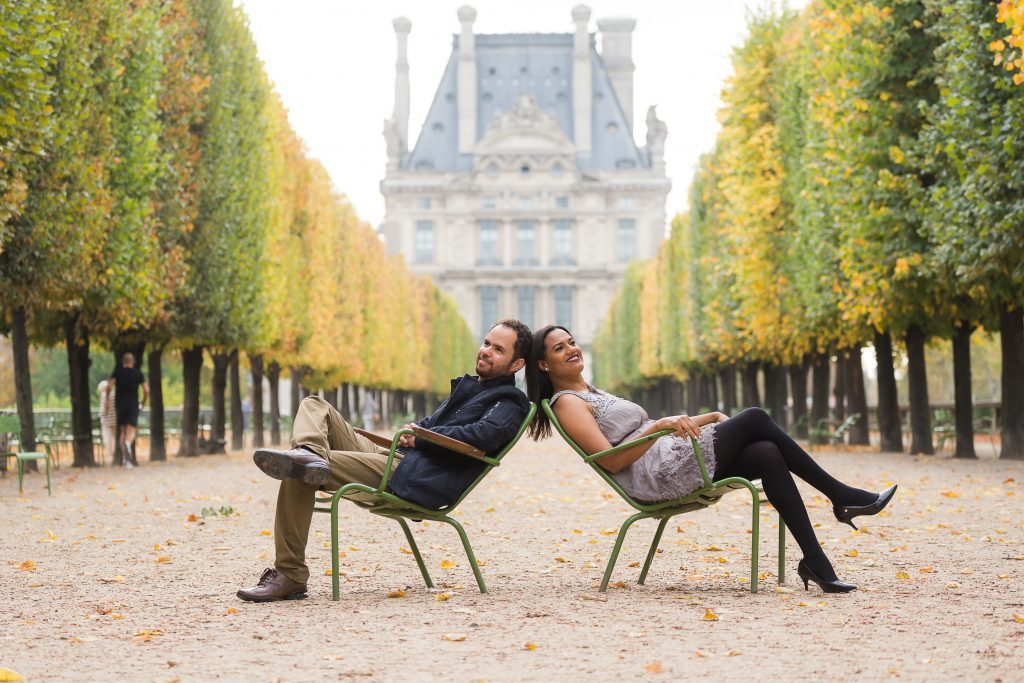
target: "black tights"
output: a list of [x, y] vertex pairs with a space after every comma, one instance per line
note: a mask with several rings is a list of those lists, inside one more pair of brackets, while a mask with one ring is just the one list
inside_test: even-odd
[[833, 581], [836, 577], [834, 570], [818, 542], [792, 475], [795, 474], [829, 498], [834, 505], [866, 505], [874, 501], [877, 495], [844, 484], [829, 474], [760, 408], [749, 408], [717, 425], [714, 437], [716, 464], [715, 479], [734, 476], [750, 479], [761, 479], [765, 494], [782, 518], [800, 547], [810, 569], [823, 579]]

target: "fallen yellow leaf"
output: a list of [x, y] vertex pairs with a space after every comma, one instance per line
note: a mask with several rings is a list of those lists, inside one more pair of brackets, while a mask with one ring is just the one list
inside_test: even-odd
[[727, 654], [727, 656], [738, 656], [742, 654], [741, 651], [737, 650], [730, 650]]
[[611, 528], [607, 528], [599, 531], [600, 534], [605, 535], [613, 535], [617, 533], [617, 529]]
[[271, 536], [272, 534], [273, 533], [269, 530], [265, 529], [260, 531], [260, 535], [265, 536]]
[[694, 653], [694, 656], [697, 657], [705, 657], [704, 653], [702, 651], [698, 650], [697, 649]]
[[124, 581], [124, 576], [118, 575], [113, 577], [107, 578], [101, 578], [100, 580], [105, 583], [118, 583]]
[[172, 560], [170, 556], [165, 555], [161, 556], [160, 556], [156, 559], [156, 563], [170, 563]]
[[706, 621], [718, 621], [719, 617], [709, 608], [706, 608], [706, 611], [702, 619]]
[[960, 584], [955, 581], [951, 581], [947, 583], [946, 587], [949, 588], [953, 589], [960, 588]]
[[399, 589], [397, 590], [392, 590], [387, 593], [387, 598], [402, 598], [406, 597], [406, 591]]
[[958, 492], [950, 491], [943, 491], [939, 494], [948, 498], [957, 498], [961, 496]]
[[188, 523], [189, 522], [195, 522], [199, 519], [198, 518], [195, 514], [189, 514], [187, 518]]
[[660, 673], [663, 669], [662, 664], [658, 661], [654, 661], [656, 662], [651, 662], [645, 665], [645, 670], [650, 673]]
[[531, 642], [526, 642], [523, 647], [524, 650], [531, 651], [535, 650], [539, 647], [537, 645]]
[[448, 559], [442, 559], [440, 566], [443, 569], [450, 569], [454, 568], [457, 564], [453, 561]]
[[35, 563], [31, 560], [27, 560], [19, 565], [19, 569], [26, 571], [34, 572], [37, 568]]
[[442, 592], [435, 595], [435, 600], [440, 601], [447, 601], [453, 596], [446, 592]]
[[230, 615], [237, 614], [238, 610], [237, 609], [233, 607], [228, 607], [225, 614]]
[[332, 570], [331, 568], [327, 568], [326, 570], [325, 568], [324, 575], [327, 576], [332, 576]]
[[18, 673], [8, 669], [0, 667], [0, 681], [7, 682], [11, 682], [24, 681], [25, 679]]
[[486, 511], [484, 512], [491, 513], [495, 512], [495, 507], [491, 506], [484, 510]]
[[400, 547], [400, 552], [404, 554], [413, 554], [413, 551], [409, 549], [404, 547]]
[[927, 567], [923, 567], [919, 568], [919, 572], [922, 573], [934, 573], [934, 568], [930, 566], [925, 566]]
[[555, 557], [554, 560], [558, 563], [566, 563], [567, 561], [565, 558], [561, 557]]
[[159, 545], [161, 544], [155, 543], [153, 547], [154, 550], [157, 551], [162, 549], [162, 546]]
[[850, 557], [858, 557], [859, 553], [856, 549], [852, 549], [848, 551], [847, 556]]
[[573, 528], [572, 533], [577, 534], [581, 534], [583, 533], [582, 530], [578, 529], [574, 529]]
[[639, 561], [635, 561], [637, 562], [633, 562], [628, 565], [630, 567], [639, 567], [640, 565]]
[[896, 574], [896, 578], [901, 579], [908, 579], [910, 578], [909, 574], [905, 571], [900, 570]]
[[442, 639], [447, 641], [458, 642], [462, 642], [466, 640], [466, 636], [464, 634], [456, 633], [451, 633], [442, 635]]
[[53, 541], [54, 540], [58, 540], [58, 536], [54, 534], [53, 533], [53, 532], [47, 529], [46, 531], [47, 537], [48, 535], [49, 540]]
[[613, 588], [618, 588], [622, 589], [626, 588], [626, 584], [622, 581], [612, 583], [608, 585]]
[[1014, 612], [1013, 617], [1015, 622], [1018, 623], [1024, 623], [1024, 616], [1022, 616]]
[[347, 547], [349, 551], [359, 551], [360, 549], [361, 548], [351, 545]]

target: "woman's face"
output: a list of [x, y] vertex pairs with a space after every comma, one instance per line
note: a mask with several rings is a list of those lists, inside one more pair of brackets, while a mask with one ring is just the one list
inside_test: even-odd
[[545, 337], [544, 344], [544, 355], [538, 362], [540, 369], [549, 374], [552, 380], [564, 378], [573, 378], [582, 373], [584, 366], [582, 349], [578, 346], [573, 336], [564, 330], [556, 328]]

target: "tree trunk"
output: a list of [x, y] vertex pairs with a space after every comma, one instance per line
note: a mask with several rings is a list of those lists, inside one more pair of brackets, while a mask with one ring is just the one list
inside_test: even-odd
[[154, 346], [150, 351], [148, 357], [148, 380], [150, 392], [150, 461], [166, 461], [165, 420], [165, 410], [162, 389], [162, 358], [163, 346]]
[[356, 384], [353, 388], [352, 417], [361, 416], [361, 393], [363, 390]]
[[237, 348], [230, 352], [229, 360], [230, 380], [231, 418], [232, 434], [231, 447], [234, 452], [244, 449], [244, 433], [245, 429], [240, 382], [240, 353]]
[[[23, 305], [12, 310], [12, 325], [11, 338], [13, 357], [16, 403], [20, 424], [20, 447], [22, 451], [31, 452], [36, 450], [36, 437], [33, 408], [33, 398], [27, 329], [27, 314]], [[28, 461], [31, 466], [36, 466], [36, 461]], [[8, 459], [3, 458], [5, 467]]]
[[749, 362], [743, 365], [741, 372], [741, 376], [742, 407], [746, 408], [760, 406], [761, 402], [758, 389], [757, 379], [759, 364], [756, 362]]
[[847, 349], [845, 356], [847, 399], [847, 403], [850, 415], [856, 414], [861, 417], [853, 424], [849, 432], [849, 445], [870, 445], [868, 422], [868, 413], [860, 345]]
[[94, 467], [91, 409], [91, 388], [89, 384], [89, 341], [88, 332], [84, 327], [79, 325], [79, 315], [76, 313], [65, 320], [65, 338], [68, 357], [72, 414], [71, 418], [73, 438], [73, 466], [78, 467]]
[[736, 390], [736, 373], [735, 366], [730, 365], [721, 369], [720, 374], [722, 389], [721, 393], [722, 399], [722, 412], [731, 416], [737, 405]]
[[273, 445], [281, 444], [279, 392], [280, 365], [276, 361], [269, 364], [267, 373], [270, 395], [270, 440]]
[[211, 446], [208, 452], [214, 452], [226, 439], [226, 405], [225, 398], [229, 360], [229, 355], [223, 352], [211, 354], [214, 366], [211, 383], [212, 416], [211, 421]]
[[974, 327], [967, 321], [958, 321], [952, 340], [954, 381], [956, 447], [954, 456], [960, 458], [976, 458], [974, 441], [971, 371], [970, 342]]
[[200, 377], [203, 361], [203, 346], [195, 346], [182, 351], [183, 381], [183, 396], [179, 456], [192, 457], [199, 455], [198, 440], [200, 392]]
[[1003, 421], [1001, 435], [1001, 458], [1016, 459], [1024, 459], [1024, 380], [1024, 310], [1019, 305], [1012, 309], [1008, 302], [1001, 302], [999, 306], [1002, 359], [1002, 370], [1001, 379], [1002, 389], [1001, 408]]
[[252, 396], [251, 401], [252, 409], [253, 448], [259, 448], [264, 446], [263, 388], [263, 355], [250, 355], [250, 363], [252, 382]]
[[892, 342], [890, 333], [875, 333], [875, 345], [878, 379], [878, 421], [880, 433], [880, 451], [903, 453], [902, 436], [902, 428], [892, 352]]
[[787, 418], [785, 409], [787, 396], [786, 391], [786, 374], [783, 366], [772, 363], [766, 365], [764, 369], [765, 383], [765, 400], [768, 411], [772, 418], [784, 431], [788, 429]]
[[788, 366], [788, 372], [793, 403], [792, 416], [792, 426], [798, 438], [807, 439], [808, 435], [807, 388], [807, 377], [809, 366], [806, 356], [800, 363]]
[[812, 395], [811, 414], [809, 428], [809, 439], [811, 444], [824, 444], [828, 442], [828, 438], [824, 432], [829, 416], [830, 361], [829, 354], [825, 353], [818, 353], [813, 356]]
[[837, 421], [841, 422], [846, 419], [846, 378], [844, 357], [841, 349], [836, 355], [837, 359], [835, 366], [833, 389], [834, 405], [834, 416]]
[[340, 401], [340, 405], [339, 409], [345, 419], [350, 420], [352, 414], [350, 408], [350, 385], [347, 383], [342, 383], [339, 389], [341, 398]]
[[696, 374], [690, 373], [686, 382], [686, 402], [685, 413], [692, 415], [697, 414], [699, 402], [699, 388]]
[[292, 366], [290, 369], [291, 384], [290, 389], [290, 413], [293, 420], [297, 414], [298, 406], [301, 399], [301, 375], [298, 367]]
[[325, 398], [334, 408], [340, 412], [340, 391], [339, 387], [332, 387], [334, 388], [324, 390]]
[[906, 340], [908, 359], [908, 375], [912, 439], [911, 454], [934, 454], [932, 436], [931, 417], [928, 393], [924, 345], [925, 341], [925, 333], [919, 325], [914, 324], [909, 327], [906, 333]]
[[427, 394], [424, 390], [423, 392], [416, 392], [414, 399], [414, 407], [415, 419], [418, 420], [428, 415], [427, 410], [428, 398]]

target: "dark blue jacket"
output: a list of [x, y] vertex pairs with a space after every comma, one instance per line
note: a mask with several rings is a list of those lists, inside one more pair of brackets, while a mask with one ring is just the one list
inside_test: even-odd
[[[529, 409], [529, 403], [524, 393], [516, 388], [513, 375], [482, 381], [471, 375], [451, 380], [452, 392], [432, 415], [418, 422], [420, 426], [484, 450], [488, 456], [494, 456], [515, 436]], [[486, 467], [486, 463], [416, 438], [413, 448], [402, 449], [404, 456], [389, 482], [389, 489], [399, 496], [429, 509], [439, 509], [453, 504]]]

